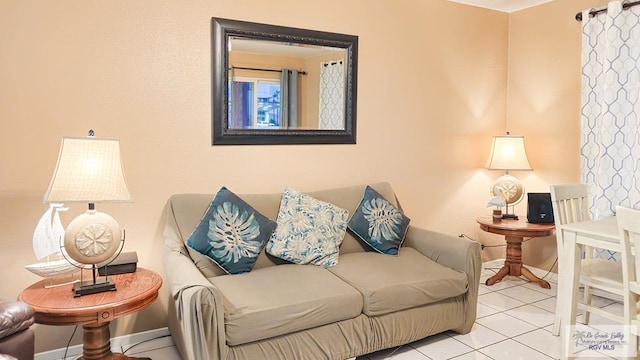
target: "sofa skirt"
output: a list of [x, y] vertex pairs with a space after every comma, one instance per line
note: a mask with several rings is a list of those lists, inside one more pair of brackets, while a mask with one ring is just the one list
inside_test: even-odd
[[228, 360], [262, 359], [287, 360], [337, 360], [346, 359], [405, 344], [448, 330], [459, 331], [463, 326], [463, 321], [466, 317], [459, 314], [466, 311], [465, 296], [460, 296], [455, 298], [423, 306], [374, 317], [370, 317], [363, 314], [353, 319], [338, 322], [290, 334], [228, 348]]

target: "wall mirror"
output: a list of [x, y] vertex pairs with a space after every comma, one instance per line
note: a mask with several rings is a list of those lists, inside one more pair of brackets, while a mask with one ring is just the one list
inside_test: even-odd
[[356, 138], [357, 36], [224, 19], [212, 18], [212, 54], [213, 76], [212, 107], [213, 119], [212, 123], [213, 145], [263, 144], [355, 144]]

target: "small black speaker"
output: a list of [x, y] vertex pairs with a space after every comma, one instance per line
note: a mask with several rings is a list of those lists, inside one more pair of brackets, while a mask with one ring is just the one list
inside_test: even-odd
[[528, 193], [528, 200], [527, 219], [529, 223], [554, 223], [554, 218], [552, 205], [550, 193]]

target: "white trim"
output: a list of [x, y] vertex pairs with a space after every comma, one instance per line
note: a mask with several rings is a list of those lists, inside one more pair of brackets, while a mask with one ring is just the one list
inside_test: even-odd
[[[170, 335], [169, 329], [165, 327], [138, 333], [120, 336], [111, 339], [111, 350], [114, 352], [122, 352], [139, 343], [140, 345], [127, 352], [128, 355], [160, 348], [173, 346], [175, 345]], [[65, 347], [35, 354], [35, 360], [61, 360], [65, 352]], [[67, 354], [67, 360], [75, 359], [82, 354], [82, 344], [69, 347]], [[141, 342], [153, 340], [158, 339], [151, 342], [152, 346], [144, 346], [148, 344], [141, 344]]]

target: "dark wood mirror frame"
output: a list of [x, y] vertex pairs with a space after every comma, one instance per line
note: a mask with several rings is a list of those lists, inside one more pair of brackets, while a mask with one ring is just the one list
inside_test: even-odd
[[[212, 18], [212, 70], [213, 74], [212, 91], [212, 145], [247, 145], [292, 144], [356, 144], [356, 137], [357, 59], [358, 49], [358, 36], [302, 29], [225, 19], [217, 18]], [[228, 114], [229, 54], [227, 45], [230, 37], [304, 44], [346, 49], [345, 100], [345, 130], [296, 129], [250, 129], [228, 128]]]

